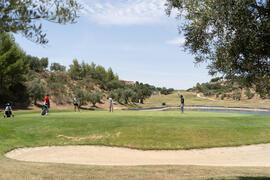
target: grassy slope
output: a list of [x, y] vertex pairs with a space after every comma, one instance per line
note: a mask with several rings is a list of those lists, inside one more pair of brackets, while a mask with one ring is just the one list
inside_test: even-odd
[[40, 117], [39, 113], [27, 112], [17, 113], [15, 119], [0, 119], [0, 179], [6, 179], [23, 178], [27, 179], [48, 178], [80, 179], [82, 176], [86, 179], [92, 178], [105, 179], [124, 179], [128, 178], [143, 179], [174, 179], [177, 177], [195, 178], [231, 176], [270, 176], [270, 168], [228, 168], [189, 166], [180, 166], [112, 167], [86, 166], [20, 162], [9, 160], [3, 157], [3, 153], [14, 148], [32, 146], [55, 145], [82, 144], [99, 144], [121, 146], [125, 146], [144, 149], [173, 149], [224, 146], [270, 142], [270, 121], [269, 117], [249, 115], [227, 114], [214, 114], [199, 112], [188, 112], [182, 116], [177, 112], [145, 112], [119, 111], [111, 114], [107, 112], [98, 111], [96, 112], [85, 112], [81, 113], [65, 112], [52, 113], [49, 117]]
[[[210, 98], [204, 97], [197, 97], [195, 93], [183, 91], [179, 92], [184, 95], [185, 99], [185, 104], [188, 105], [203, 105], [216, 106], [237, 107], [249, 107], [266, 108], [270, 108], [270, 100], [261, 100], [263, 99], [257, 100], [243, 100], [239, 101], [231, 100], [223, 100], [217, 99], [211, 100]], [[166, 102], [166, 105], [171, 106], [178, 106], [180, 105], [180, 101], [176, 91], [172, 94], [168, 95], [164, 96], [164, 95], [157, 96], [153, 96], [150, 98], [146, 100], [144, 105], [141, 106], [145, 107], [156, 107], [161, 106], [162, 102]]]

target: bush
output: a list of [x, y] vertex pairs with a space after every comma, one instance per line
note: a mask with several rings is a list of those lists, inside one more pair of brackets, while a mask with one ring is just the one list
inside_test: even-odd
[[174, 90], [175, 89], [171, 88], [168, 89], [164, 87], [162, 89], [161, 87], [160, 93], [164, 95], [166, 95], [171, 94]]
[[217, 82], [223, 79], [222, 77], [218, 77], [211, 79], [210, 82]]
[[119, 103], [121, 103], [121, 101], [123, 90], [121, 89], [115, 89], [117, 90], [110, 91], [109, 95], [110, 95], [111, 98]]
[[245, 93], [245, 95], [249, 98], [247, 99], [252, 99], [253, 98], [255, 94], [250, 91], [250, 89], [247, 89]]
[[204, 96], [210, 96], [214, 95], [214, 92], [212, 91], [208, 91], [210, 90], [203, 92]]
[[129, 100], [129, 98], [130, 100], [132, 96], [133, 97], [135, 93], [132, 89], [126, 88], [128, 89], [124, 89], [122, 93], [122, 97], [124, 101], [125, 104], [128, 104]]
[[95, 92], [97, 93], [92, 93], [88, 94], [87, 100], [92, 103], [94, 107], [96, 107], [96, 103], [100, 103], [103, 96], [101, 92]]
[[39, 78], [34, 78], [36, 79], [32, 80], [29, 88], [29, 94], [30, 96], [34, 101], [35, 106], [37, 104], [37, 100], [42, 100], [45, 94], [45, 84], [42, 82], [41, 82]]
[[65, 86], [63, 83], [53, 82], [49, 83], [48, 84], [48, 85], [51, 95], [55, 97], [54, 98], [56, 104], [62, 104], [65, 102], [62, 100], [66, 99], [63, 97], [67, 94]]
[[224, 100], [225, 96], [226, 96], [226, 94], [222, 94], [221, 96], [221, 100]]
[[124, 88], [124, 83], [118, 80], [113, 80], [109, 81], [106, 85], [108, 90], [111, 90], [120, 88]]
[[54, 72], [65, 72], [66, 71], [66, 67], [62, 65], [61, 65], [58, 63], [52, 63], [50, 67], [50, 70]]
[[88, 97], [87, 93], [80, 89], [76, 88], [75, 87], [74, 94], [79, 100], [79, 104], [82, 105], [83, 105], [87, 102], [88, 98]]
[[36, 72], [41, 72], [45, 70], [48, 66], [48, 58], [43, 58], [39, 59], [38, 57], [30, 56], [32, 55], [27, 55], [25, 59], [26, 59], [26, 61], [30, 68], [30, 70], [32, 70]]
[[237, 101], [241, 100], [241, 94], [242, 93], [238, 92], [234, 94], [233, 94], [232, 98], [235, 100], [239, 100]]

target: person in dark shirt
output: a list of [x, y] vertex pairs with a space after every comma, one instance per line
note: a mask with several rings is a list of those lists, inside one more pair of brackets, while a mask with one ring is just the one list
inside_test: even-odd
[[181, 102], [180, 106], [181, 112], [183, 115], [184, 111], [184, 99], [183, 95], [178, 94], [178, 95], [180, 98], [180, 104]]
[[80, 113], [79, 105], [79, 101], [77, 97], [76, 96], [73, 100], [74, 110], [76, 113], [76, 108]]

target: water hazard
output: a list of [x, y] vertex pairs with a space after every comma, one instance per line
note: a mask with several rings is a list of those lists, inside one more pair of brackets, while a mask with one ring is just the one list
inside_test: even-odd
[[209, 110], [206, 109], [202, 110], [196, 110], [199, 111], [209, 112], [218, 113], [230, 113], [245, 114], [252, 114], [257, 115], [270, 116], [270, 112], [266, 112], [254, 111], [244, 111], [228, 110]]
[[[252, 114], [257, 115], [270, 116], [270, 109], [266, 108], [259, 108], [241, 107], [232, 107], [214, 106], [186, 106], [185, 109], [185, 111], [200, 111], [218, 113], [228, 113], [247, 114]], [[179, 110], [179, 107], [153, 107], [151, 108], [133, 109], [129, 109], [131, 110], [144, 111], [166, 111], [175, 110]]]

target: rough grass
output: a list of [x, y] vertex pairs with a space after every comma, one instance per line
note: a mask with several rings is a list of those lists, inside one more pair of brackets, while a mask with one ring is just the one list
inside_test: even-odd
[[187, 112], [183, 115], [176, 111], [160, 112], [150, 112], [118, 111], [111, 113], [103, 111], [97, 111], [93, 112], [83, 112], [79, 113], [69, 112], [56, 112], [52, 113], [47, 117], [40, 117], [40, 114], [35, 112], [19, 112], [14, 119], [0, 119], [0, 179], [90, 179], [156, 179], [197, 178], [222, 177], [235, 178], [257, 176], [270, 177], [270, 168], [235, 168], [188, 166], [154, 166], [120, 167], [85, 166], [37, 163], [29, 163], [10, 160], [3, 157], [4, 153], [14, 148], [23, 147], [81, 144], [88, 144], [129, 147], [143, 149], [178, 149], [201, 148], [223, 146], [230, 146], [270, 142], [270, 118], [262, 116], [237, 114], [227, 114], [196, 112]]

